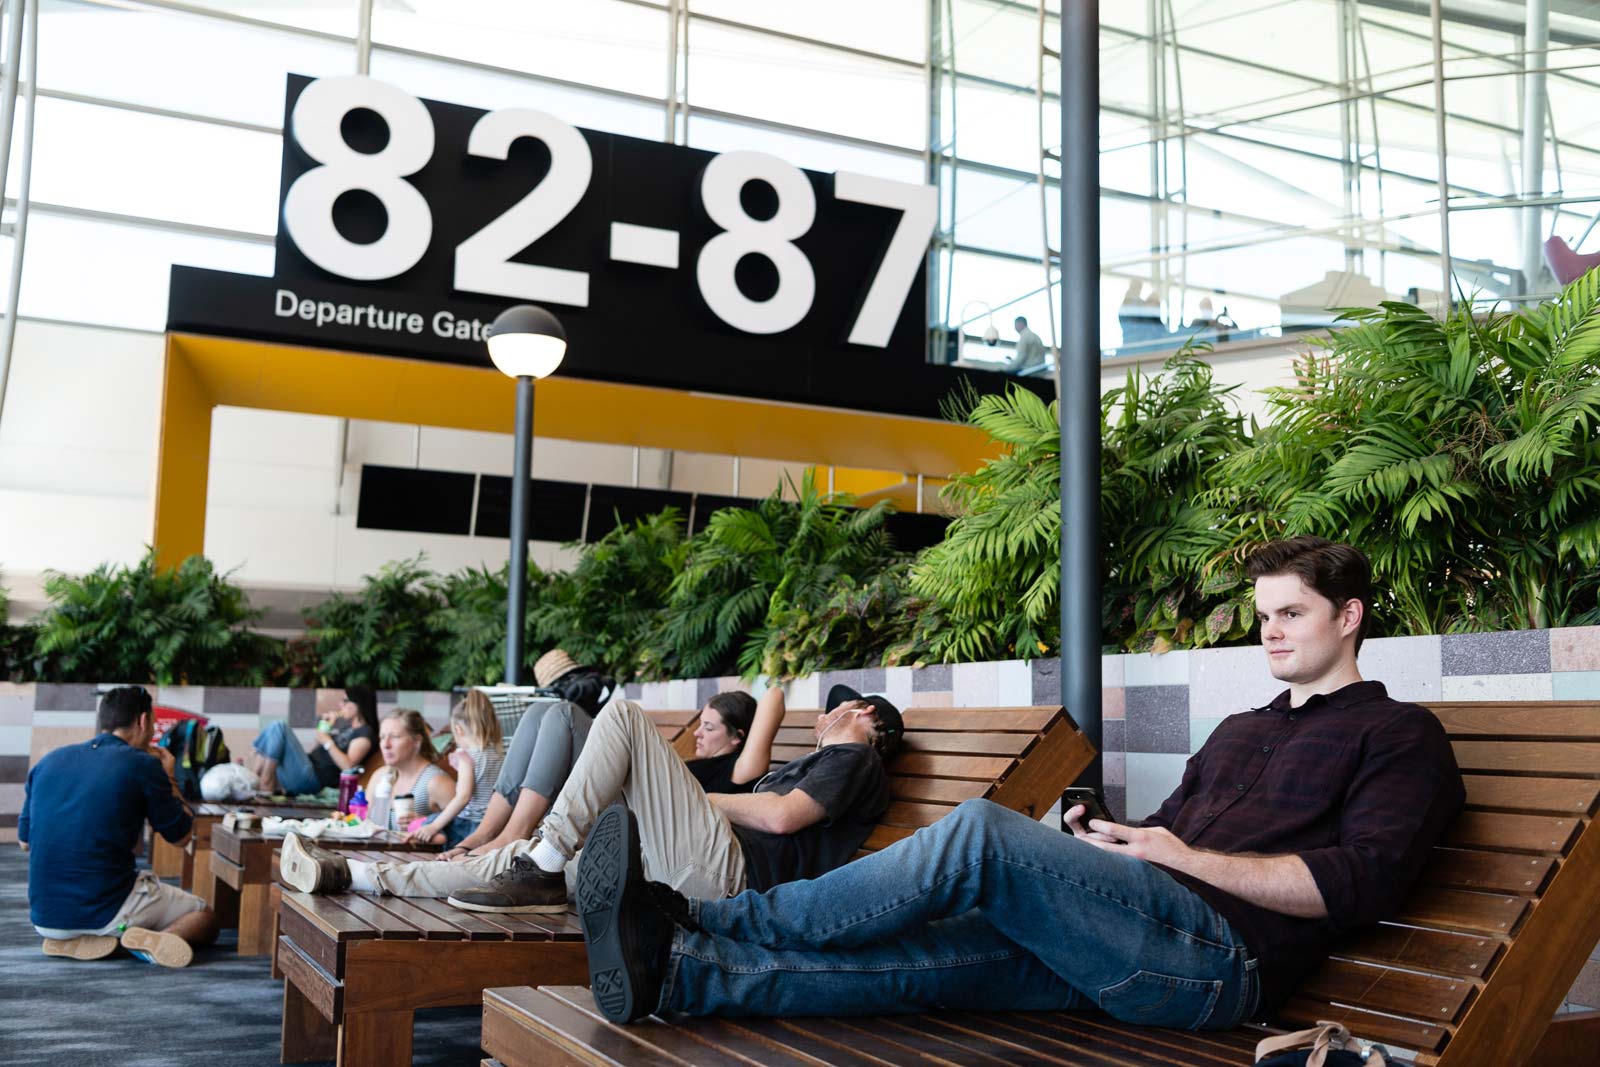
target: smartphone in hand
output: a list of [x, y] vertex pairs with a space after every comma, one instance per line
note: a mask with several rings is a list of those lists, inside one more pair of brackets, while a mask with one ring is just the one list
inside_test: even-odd
[[1097, 789], [1085, 787], [1073, 787], [1064, 790], [1061, 799], [1062, 829], [1071, 833], [1071, 829], [1066, 820], [1066, 813], [1075, 806], [1082, 805], [1086, 807], [1086, 811], [1079, 824], [1087, 831], [1089, 820], [1096, 819], [1110, 822], [1114, 821]]

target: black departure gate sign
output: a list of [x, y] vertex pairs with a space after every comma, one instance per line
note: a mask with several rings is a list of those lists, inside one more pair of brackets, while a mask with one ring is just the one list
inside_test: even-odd
[[[271, 279], [176, 265], [172, 271], [168, 329], [488, 366], [483, 331], [511, 303], [541, 303], [561, 317], [570, 338], [563, 376], [934, 417], [963, 372], [925, 362], [925, 260], [938, 209], [933, 188], [858, 174], [809, 172], [760, 152], [716, 153], [573, 127], [557, 116], [522, 108], [485, 111], [417, 98], [369, 77], [288, 78], [275, 272]], [[982, 392], [1001, 386], [999, 375], [971, 375]]]

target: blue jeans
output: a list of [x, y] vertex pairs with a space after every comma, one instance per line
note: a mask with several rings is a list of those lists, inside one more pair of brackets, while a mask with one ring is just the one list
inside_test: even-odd
[[1124, 1022], [1191, 1029], [1229, 1029], [1254, 1013], [1259, 996], [1256, 961], [1219, 913], [1155, 865], [1107, 852], [989, 801], [967, 801], [948, 816], [899, 843], [822, 876], [724, 900], [690, 901], [701, 930], [676, 932], [661, 1000], [661, 1008], [697, 1015], [865, 1015], [937, 1010], [1065, 1010], [1099, 1008]]
[[315, 794], [323, 788], [308, 755], [286, 723], [279, 719], [268, 723], [255, 739], [253, 747], [256, 752], [277, 762], [276, 774], [279, 790], [286, 794]]
[[445, 829], [446, 841], [446, 847], [452, 848], [458, 845], [467, 837], [476, 830], [481, 820], [465, 818], [457, 815]]

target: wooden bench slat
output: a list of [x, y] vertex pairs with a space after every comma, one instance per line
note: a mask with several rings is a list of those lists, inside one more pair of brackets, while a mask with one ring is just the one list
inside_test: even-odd
[[909, 801], [957, 804], [965, 800], [980, 798], [986, 794], [990, 787], [988, 783], [972, 781], [919, 777], [897, 774], [890, 777], [890, 790], [892, 799]]
[[1303, 999], [1318, 1000], [1440, 1023], [1454, 1022], [1475, 988], [1469, 979], [1437, 977], [1383, 966], [1335, 960], [1322, 964], [1298, 987], [1297, 995]]
[[528, 913], [521, 916], [524, 921], [544, 932], [546, 936], [555, 940], [568, 941], [581, 941], [583, 937], [581, 925], [574, 911], [569, 907], [566, 911], [558, 913]]
[[[900, 709], [907, 731], [943, 731], [1038, 734], [1061, 712], [1060, 705], [1051, 706], [988, 708], [912, 707]], [[813, 709], [791, 709], [787, 711], [781, 724], [781, 728], [803, 728], [809, 731], [821, 711]]]
[[699, 718], [700, 710], [651, 710], [644, 713], [659, 727], [676, 727], [680, 729], [693, 720]]
[[953, 1062], [962, 1063], [974, 1057], [983, 1057], [992, 1062], [1043, 1067], [1103, 1067], [1109, 1063], [1118, 1067], [1136, 1062], [1119, 1057], [1111, 1059], [1082, 1047], [1058, 1042], [1046, 1035], [999, 1026], [973, 1026], [970, 1017], [928, 1014], [903, 1016], [897, 1019], [900, 1030], [946, 1041], [950, 1050], [947, 1054]]
[[1421, 929], [1386, 923], [1353, 935], [1334, 946], [1333, 956], [1382, 964], [1392, 964], [1435, 974], [1482, 978], [1487, 975], [1504, 942], [1496, 938]]
[[951, 812], [954, 808], [948, 805], [928, 804], [905, 802], [892, 802], [880, 821], [880, 825], [916, 828], [931, 825]]
[[283, 901], [294, 908], [309, 922], [334, 941], [373, 938], [379, 937], [378, 931], [370, 924], [358, 918], [337, 902], [343, 898], [330, 896], [315, 896], [295, 891], [286, 891], [283, 895]]
[[1028, 707], [996, 707], [972, 708], [910, 707], [902, 715], [908, 730], [940, 730], [1037, 733], [1045, 729], [1062, 711], [1060, 705], [1040, 705]]
[[283, 938], [278, 947], [277, 965], [287, 977], [316, 1008], [325, 1019], [336, 1023], [342, 1016], [344, 985], [334, 978], [291, 939]]
[[1535, 741], [1469, 741], [1455, 740], [1452, 744], [1461, 771], [1504, 771], [1563, 777], [1600, 776], [1600, 743]]
[[1401, 924], [1504, 936], [1514, 933], [1517, 924], [1531, 905], [1527, 898], [1421, 886], [1410, 895], [1398, 918]]
[[1539, 893], [1556, 864], [1557, 858], [1551, 855], [1531, 856], [1521, 854], [1473, 851], [1445, 848], [1435, 848], [1422, 872], [1422, 880], [1427, 884], [1488, 892], [1505, 892], [1526, 895]]
[[774, 1064], [811, 1067], [820, 1061], [845, 1067], [880, 1067], [885, 1062], [895, 1062], [905, 1052], [868, 1036], [847, 1032], [843, 1036], [824, 1019], [785, 1020], [704, 1018], [677, 1028], [696, 1039], [763, 1065]]
[[896, 842], [910, 836], [914, 832], [913, 828], [902, 827], [879, 824], [870, 834], [862, 846], [863, 851], [875, 851], [883, 849]]
[[583, 1048], [588, 1059], [617, 1067], [682, 1067], [682, 1061], [652, 1051], [623, 1031], [575, 1010], [551, 994], [567, 987], [555, 987], [551, 990], [521, 987], [485, 991], [484, 1044], [507, 1067], [542, 1067], [552, 1061], [547, 1052], [528, 1043], [523, 1020], [537, 1018], [560, 1044]]
[[[1005, 1014], [1016, 1017], [1018, 1025], [1058, 1034], [1069, 1044], [1097, 1041], [1141, 1062], [1167, 1063], [1175, 1057], [1190, 1063], [1244, 1065], [1253, 1061], [1253, 1050], [1259, 1035], [1242, 1031], [1212, 1032], [1194, 1032], [1157, 1028], [1130, 1027], [1095, 1012], [1023, 1012]], [[987, 1022], [998, 1017], [973, 1014], [972, 1018]]]
[[1600, 795], [1600, 781], [1590, 779], [1538, 778], [1502, 775], [1464, 775], [1468, 807], [1473, 808], [1498, 809], [1561, 815], [1586, 815], [1592, 812]]
[[[1014, 757], [1021, 754], [1035, 739], [1034, 733], [984, 733], [945, 731], [908, 731], [904, 735], [905, 751], [931, 752], [964, 755], [990, 755]], [[785, 728], [778, 731], [774, 741], [775, 745], [796, 746], [811, 749], [815, 744], [815, 736], [811, 729]]]
[[[745, 1056], [697, 1040], [680, 1028], [646, 1023], [639, 1027], [638, 1045], [700, 1067], [749, 1067], [750, 1060]], [[612, 1026], [598, 1014], [588, 988], [580, 987], [545, 988], [550, 995], [550, 1003], [542, 1007], [539, 1016], [548, 1026], [554, 1019], [573, 1029], [584, 1029], [593, 1025], [625, 1033], [630, 1037], [635, 1036], [626, 1028]]]
[[495, 921], [499, 917], [489, 913], [474, 913], [455, 908], [445, 900], [437, 898], [411, 898], [410, 902], [417, 908], [459, 929], [466, 939], [478, 941], [503, 941], [511, 939], [509, 931]]
[[[417, 929], [424, 940], [442, 940], [457, 941], [465, 939], [464, 931], [458, 926], [441, 918], [422, 908], [412, 899], [390, 896], [369, 896], [365, 898], [382, 910], [394, 916], [398, 923], [381, 928], [386, 936], [388, 930], [408, 925]], [[348, 894], [349, 897], [358, 898], [364, 894]]]
[[[530, 921], [530, 914], [505, 914], [483, 913], [479, 918], [489, 921], [506, 932], [510, 940], [519, 942], [528, 941], [536, 942], [552, 940], [551, 930]], [[449, 907], [448, 901], [439, 901], [440, 906]]]
[[1443, 835], [1443, 843], [1449, 847], [1539, 853], [1563, 853], [1570, 845], [1580, 825], [1577, 818], [1466, 811], [1461, 814]]
[[907, 752], [896, 757], [890, 769], [892, 774], [963, 779], [992, 783], [1011, 767], [1014, 761], [1003, 757], [950, 755]]
[[[838, 1049], [845, 1049], [857, 1060], [856, 1049], [871, 1057], [865, 1061], [876, 1065], [910, 1063], [954, 1067], [958, 1063], [949, 1057], [951, 1049], [946, 1041], [888, 1025], [867, 1030], [852, 1019], [821, 1019], [808, 1016], [808, 1019], [739, 1019], [739, 1024], [773, 1040], [817, 1057], [819, 1062], [834, 1064]], [[993, 1063], [972, 1055], [967, 1062], [974, 1065]]]
[[1591, 701], [1521, 701], [1500, 703], [1440, 702], [1427, 705], [1452, 737], [1488, 736], [1505, 737], [1559, 737], [1600, 741], [1600, 707]]
[[377, 902], [382, 898], [361, 894], [346, 894], [338, 897], [342, 906], [355, 916], [371, 925], [383, 939], [400, 940], [417, 940], [424, 937], [424, 931], [395, 913], [382, 907]]
[[1344, 1023], [1353, 1033], [1363, 1038], [1425, 1052], [1436, 1052], [1453, 1032], [1450, 1027], [1423, 1023], [1292, 996], [1275, 1015], [1287, 1028], [1309, 1028], [1324, 1020]]
[[933, 1019], [967, 1036], [985, 1032], [1038, 1053], [1067, 1058], [1062, 1061], [1096, 1067], [1107, 1064], [1171, 1065], [1175, 1060], [1189, 1067], [1241, 1067], [1254, 1059], [1249, 1052], [1255, 1047], [1233, 1033], [1206, 1033], [1148, 1027], [1129, 1027], [1098, 1013], [1011, 1011], [992, 1014], [964, 1013], [934, 1015]]

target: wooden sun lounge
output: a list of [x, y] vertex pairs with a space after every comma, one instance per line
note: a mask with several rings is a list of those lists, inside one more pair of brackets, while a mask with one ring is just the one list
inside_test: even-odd
[[[462, 913], [440, 900], [405, 900], [349, 894], [314, 897], [285, 890], [280, 905], [276, 965], [285, 978], [283, 1063], [326, 1058], [336, 1050], [341, 1067], [407, 1064], [411, 1055], [412, 1013], [419, 1008], [477, 1003], [487, 987], [515, 982], [570, 984], [587, 979], [586, 957], [576, 916], [499, 916]], [[1092, 748], [1060, 707], [992, 709], [911, 709], [905, 712], [908, 748], [890, 766], [893, 804], [867, 847], [879, 847], [935, 820], [966, 798], [987, 796], [1020, 811], [1041, 817], [1092, 758]], [[790, 712], [773, 757], [776, 764], [808, 750], [813, 712]]]
[[[1467, 784], [1468, 808], [1433, 854], [1399, 918], [1345, 940], [1285, 1005], [1275, 1022], [1289, 1030], [1338, 1019], [1360, 1037], [1385, 1043], [1421, 1067], [1593, 1067], [1600, 1062], [1600, 1012], [1553, 1016], [1600, 935], [1600, 830], [1594, 823], [1600, 788], [1600, 705], [1593, 702], [1431, 703], [1450, 735]], [[484, 1046], [496, 1066], [529, 1067], [536, 1063], [661, 1065], [741, 1062], [892, 1065], [1033, 1063], [1080, 1067], [1152, 1067], [1170, 1064], [1246, 1067], [1264, 1030], [1255, 1027], [1205, 1034], [1132, 1027], [1096, 1013], [942, 1013], [868, 1019], [696, 1020], [617, 1027], [600, 1018], [585, 987], [546, 985], [485, 992]]]

